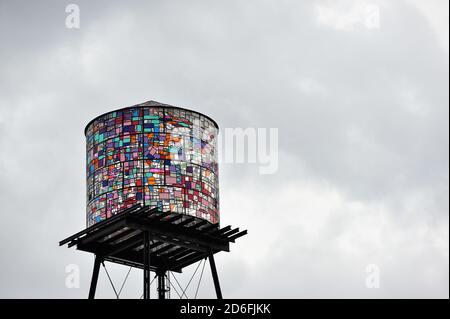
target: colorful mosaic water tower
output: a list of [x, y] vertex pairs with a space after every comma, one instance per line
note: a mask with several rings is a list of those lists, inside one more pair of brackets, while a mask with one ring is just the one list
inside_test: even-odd
[[217, 152], [217, 143], [218, 125], [210, 118], [200, 113], [151, 101], [103, 114], [90, 122], [85, 130], [87, 149], [87, 225], [89, 226], [113, 216], [124, 209], [140, 204], [152, 207], [157, 207], [162, 211], [168, 211], [202, 218], [212, 223], [219, 223], [219, 198]]
[[[217, 298], [222, 298], [214, 257], [216, 253], [229, 250], [230, 243], [247, 234], [247, 230], [227, 226], [220, 228], [218, 163], [217, 148], [218, 126], [215, 121], [202, 113], [151, 101], [102, 114], [89, 122], [85, 130], [87, 150], [86, 166], [87, 186], [87, 197], [86, 228], [61, 241], [60, 246], [67, 245], [95, 255], [94, 266], [88, 298], [95, 297], [100, 266], [106, 261], [143, 269], [143, 299], [151, 299], [151, 271], [158, 277], [157, 294], [159, 299], [170, 298], [170, 273], [178, 272], [195, 263], [209, 261]], [[118, 299], [120, 293], [114, 289]]]

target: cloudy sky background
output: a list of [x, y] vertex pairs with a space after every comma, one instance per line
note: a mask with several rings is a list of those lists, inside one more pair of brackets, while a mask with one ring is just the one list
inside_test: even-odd
[[[449, 297], [449, 185], [448, 2], [444, 0], [352, 1], [76, 1], [81, 11], [81, 29], [66, 29], [64, 1], [0, 1], [0, 298], [86, 298], [94, 258], [89, 254], [57, 246], [60, 240], [85, 227], [85, 144], [83, 130], [88, 121], [102, 112], [150, 100], [191, 108], [212, 116], [222, 128], [279, 128], [278, 173], [261, 176], [256, 164], [225, 164], [220, 167], [222, 223], [248, 228], [250, 234], [233, 245], [231, 254], [219, 253], [216, 260], [225, 298], [293, 298], [374, 298]], [[133, 269], [122, 296], [133, 299], [141, 295], [141, 272]], [[80, 268], [80, 289], [69, 289], [65, 287], [65, 266], [76, 263]], [[367, 266], [374, 264], [380, 269], [380, 289], [366, 288]], [[215, 297], [207, 266], [198, 297]], [[98, 297], [109, 298], [115, 296], [102, 270], [99, 281]], [[128, 271], [126, 267], [106, 264], [118, 287]], [[379, 10], [379, 27], [367, 23], [369, 8]], [[178, 280], [186, 282], [194, 269], [190, 267]]]

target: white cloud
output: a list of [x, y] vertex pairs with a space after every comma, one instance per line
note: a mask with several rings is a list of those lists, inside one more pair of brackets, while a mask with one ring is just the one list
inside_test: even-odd
[[[349, 298], [385, 296], [390, 297], [413, 297], [420, 296], [419, 292], [410, 289], [406, 283], [410, 280], [408, 276], [414, 276], [415, 286], [427, 286], [427, 290], [434, 296], [444, 293], [445, 289], [433, 291], [433, 287], [438, 287], [439, 283], [448, 279], [448, 224], [431, 225], [432, 218], [422, 215], [432, 207], [414, 206], [408, 212], [407, 220], [398, 221], [395, 215], [397, 210], [388, 204], [357, 202], [348, 198], [325, 183], [303, 182], [298, 181], [294, 183], [287, 183], [273, 189], [266, 189], [259, 184], [247, 183], [241, 186], [250, 191], [244, 193], [229, 186], [225, 192], [223, 210], [227, 212], [223, 219], [237, 225], [248, 225], [249, 235], [243, 238], [238, 248], [234, 248], [230, 263], [240, 259], [246, 266], [244, 275], [249, 277], [246, 282], [241, 284], [234, 282], [242, 290], [250, 293], [255, 286], [259, 287], [257, 297], [271, 297], [274, 287], [270, 285], [266, 287], [259, 282], [263, 273], [272, 274], [280, 284], [283, 297], [299, 297], [306, 298], [315, 296]], [[382, 291], [375, 292], [365, 287], [365, 267], [371, 263], [379, 266], [382, 279]], [[423, 198], [418, 200], [416, 194], [406, 194], [401, 200], [406, 204], [413, 202], [423, 202]], [[426, 255], [442, 260], [437, 264], [428, 261], [420, 263], [420, 268], [413, 265]], [[316, 287], [308, 285], [311, 274], [318, 282]], [[255, 205], [247, 200], [249, 196], [259, 204]], [[418, 214], [423, 216], [428, 222], [416, 218]], [[402, 273], [396, 273], [402, 269], [410, 269]], [[316, 265], [320, 271], [315, 272]]]
[[338, 30], [349, 31], [355, 30], [357, 28], [376, 29], [380, 28], [380, 11], [382, 6], [386, 7], [386, 1], [372, 1], [350, 0], [342, 0], [340, 1], [318, 1], [315, 6], [317, 13], [317, 21], [322, 24], [334, 27]]
[[445, 0], [431, 0], [427, 1], [413, 0], [407, 0], [411, 3], [417, 7], [424, 15], [432, 26], [434, 30], [439, 38], [442, 48], [448, 52], [449, 50], [449, 2]]

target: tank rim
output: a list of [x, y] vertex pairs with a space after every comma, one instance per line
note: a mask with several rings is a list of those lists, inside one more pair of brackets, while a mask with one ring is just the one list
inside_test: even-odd
[[[214, 124], [217, 129], [219, 129], [219, 126], [215, 120], [214, 120], [210, 117], [209, 116], [197, 111], [182, 107], [174, 106], [168, 104], [164, 104], [156, 101], [148, 101], [142, 103], [117, 109], [109, 111], [97, 116], [88, 122], [89, 123], [85, 126], [84, 133], [85, 137], [88, 128], [93, 122], [102, 117], [113, 112], [116, 112], [134, 108], [140, 108], [149, 107], [169, 109], [177, 109], [192, 112], [202, 116], [208, 119]], [[145, 105], [148, 104], [152, 104], [150, 103], [154, 103], [154, 105]]]

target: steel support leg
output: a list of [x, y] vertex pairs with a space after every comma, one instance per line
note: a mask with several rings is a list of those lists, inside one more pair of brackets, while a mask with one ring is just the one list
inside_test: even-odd
[[150, 281], [151, 283], [150, 274], [150, 238], [149, 234], [146, 230], [143, 234], [144, 247], [143, 251], [144, 257], [143, 255], [144, 261], [144, 266], [143, 273], [144, 271], [143, 286], [143, 299], [150, 299]]
[[165, 281], [165, 271], [160, 271], [157, 273], [158, 279], [158, 299], [165, 299], [166, 286]]
[[221, 291], [215, 263], [212, 251], [209, 251], [209, 259], [212, 275], [216, 292], [217, 298], [218, 299], [223, 299]]
[[94, 265], [91, 282], [88, 299], [94, 299], [95, 297], [96, 290], [98, 279], [99, 272], [100, 268], [100, 264], [102, 263], [102, 259], [97, 255], [95, 255]]

